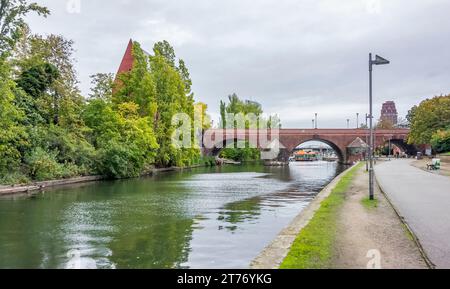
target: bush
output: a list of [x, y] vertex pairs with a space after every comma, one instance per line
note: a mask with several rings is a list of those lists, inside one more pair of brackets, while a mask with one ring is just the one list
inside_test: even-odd
[[5, 185], [24, 184], [26, 184], [30, 183], [30, 180], [28, 176], [23, 173], [19, 171], [13, 171], [15, 172], [7, 173], [7, 174], [0, 177], [0, 184]]
[[145, 159], [142, 155], [141, 151], [136, 146], [119, 143], [115, 141], [111, 141], [101, 149], [99, 155], [99, 170], [101, 174], [114, 178], [119, 178], [136, 177], [140, 175], [145, 165]]
[[440, 153], [444, 153], [450, 151], [450, 129], [446, 129], [448, 130], [441, 130], [435, 133], [432, 138], [432, 145], [436, 152]]
[[57, 126], [52, 125], [49, 127], [39, 126], [30, 130], [30, 134], [34, 140], [35, 146], [43, 148], [47, 151], [58, 152], [55, 156], [57, 161], [62, 164], [73, 164], [79, 167], [82, 167], [91, 172], [95, 166], [94, 162], [95, 158], [95, 148], [90, 144], [86, 140], [82, 135], [67, 130]]
[[39, 181], [48, 180], [52, 179], [59, 178], [63, 175], [63, 165], [58, 163], [56, 159], [57, 152], [48, 152], [41, 148], [37, 147], [30, 152], [25, 158], [25, 161], [28, 166], [29, 170], [29, 175], [35, 180]]

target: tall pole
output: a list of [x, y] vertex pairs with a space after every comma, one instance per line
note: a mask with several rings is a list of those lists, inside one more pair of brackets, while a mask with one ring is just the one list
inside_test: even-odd
[[350, 119], [347, 119], [347, 127], [349, 130], [350, 126]]
[[318, 127], [318, 113], [315, 113], [315, 129], [319, 128]]
[[[365, 121], [366, 139], [365, 141], [366, 143], [367, 146], [369, 142], [368, 123], [368, 119], [369, 117], [367, 113], [366, 112]], [[370, 148], [366, 147], [366, 170], [368, 173], [369, 169], [369, 149]]]
[[312, 123], [312, 128], [315, 129], [315, 121], [313, 118]]
[[389, 140], [389, 161], [391, 157], [391, 138], [393, 137], [390, 137]]
[[369, 96], [370, 110], [369, 115], [370, 121], [369, 119], [370, 127], [370, 133], [369, 156], [369, 188], [370, 200], [374, 200], [374, 164], [373, 160], [374, 154], [373, 156], [374, 148], [374, 141], [373, 118], [373, 95], [372, 88], [373, 90], [372, 83], [373, 66], [372, 59], [372, 53], [370, 53], [369, 56]]
[[356, 114], [357, 118], [357, 123], [356, 128], [359, 129], [359, 113]]

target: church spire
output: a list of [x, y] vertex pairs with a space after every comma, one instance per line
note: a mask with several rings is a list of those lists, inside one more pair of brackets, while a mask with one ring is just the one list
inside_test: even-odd
[[117, 74], [118, 75], [122, 73], [128, 72], [132, 70], [134, 60], [133, 53], [133, 42], [131, 38], [128, 44], [128, 45], [121, 63], [119, 68]]

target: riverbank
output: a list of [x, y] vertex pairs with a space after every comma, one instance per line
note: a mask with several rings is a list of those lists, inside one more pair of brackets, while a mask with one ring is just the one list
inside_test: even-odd
[[285, 259], [298, 235], [304, 228], [308, 226], [315, 216], [317, 211], [320, 210], [323, 201], [324, 201], [329, 197], [333, 190], [339, 183], [352, 169], [349, 169], [338, 176], [320, 192], [310, 204], [293, 220], [289, 226], [279, 233], [276, 239], [259, 254], [253, 261], [250, 266], [253, 269], [278, 269]]
[[[8, 196], [18, 194], [24, 194], [31, 193], [43, 190], [47, 188], [59, 187], [69, 185], [85, 183], [101, 181], [109, 180], [109, 178], [102, 176], [84, 176], [78, 177], [65, 179], [44, 181], [38, 182], [33, 182], [29, 184], [9, 185], [11, 186], [4, 185], [0, 185], [0, 196]], [[178, 167], [162, 168], [158, 169], [154, 168], [146, 171], [140, 176], [143, 177], [148, 176], [160, 173], [170, 172], [191, 169], [204, 166], [202, 165], [193, 165], [195, 166], [183, 167], [185, 168]]]
[[377, 201], [369, 201], [367, 197], [368, 193], [368, 175], [365, 171], [364, 164], [360, 163], [343, 174], [326, 188], [311, 205], [308, 209], [301, 213], [288, 229], [283, 231], [280, 235], [252, 264], [253, 268], [311, 269], [338, 268], [370, 268], [428, 268], [412, 237], [398, 217], [390, 204], [377, 187], [376, 194]]

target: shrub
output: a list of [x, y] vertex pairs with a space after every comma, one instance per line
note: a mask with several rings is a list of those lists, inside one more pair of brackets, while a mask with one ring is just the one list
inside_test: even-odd
[[53, 179], [62, 177], [64, 169], [62, 164], [59, 164], [56, 159], [57, 152], [48, 152], [41, 148], [37, 147], [32, 150], [25, 158], [25, 161], [28, 166], [29, 171], [29, 175], [35, 180], [40, 181]]
[[99, 169], [100, 173], [113, 178], [117, 178], [136, 177], [140, 175], [145, 165], [145, 158], [143, 158], [141, 151], [136, 146], [119, 143], [113, 140], [111, 141], [100, 149], [99, 158]]
[[450, 129], [446, 129], [448, 130], [440, 130], [433, 135], [432, 140], [432, 145], [436, 152], [441, 153], [447, 152], [450, 151]]
[[26, 184], [30, 182], [30, 181], [29, 177], [25, 174], [18, 170], [16, 170], [0, 177], [0, 184], [7, 185], [22, 184]]

